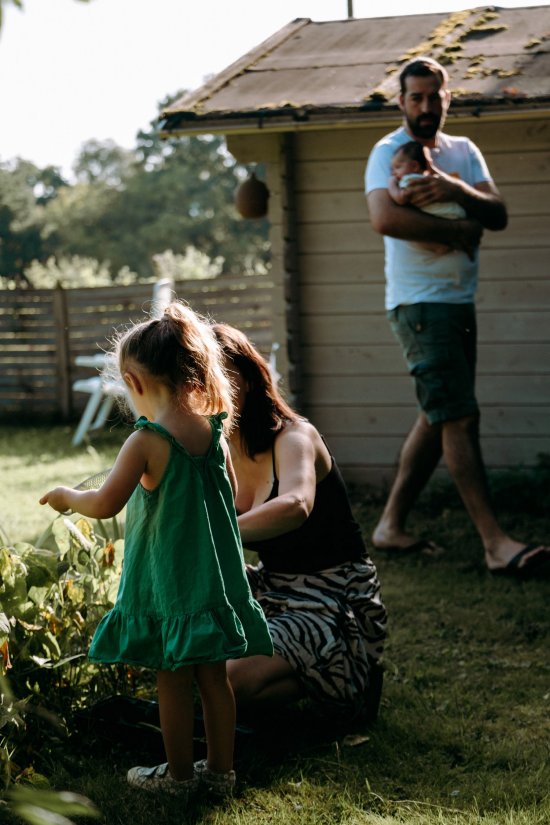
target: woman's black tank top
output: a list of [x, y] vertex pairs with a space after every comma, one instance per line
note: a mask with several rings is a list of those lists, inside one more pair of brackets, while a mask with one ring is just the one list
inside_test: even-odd
[[[367, 554], [359, 525], [354, 519], [344, 481], [337, 465], [331, 455], [331, 469], [325, 478], [317, 484], [314, 504], [310, 515], [300, 527], [274, 538], [245, 543], [246, 548], [256, 552], [266, 568], [275, 572], [294, 573], [314, 573], [350, 561], [358, 560]], [[277, 497], [279, 485], [275, 470], [274, 451], [273, 445], [273, 470], [274, 482], [267, 501]]]

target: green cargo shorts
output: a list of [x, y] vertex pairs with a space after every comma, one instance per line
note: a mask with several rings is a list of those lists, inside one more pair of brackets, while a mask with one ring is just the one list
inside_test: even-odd
[[401, 305], [387, 313], [394, 334], [401, 345], [410, 374], [414, 379], [419, 406], [431, 424], [457, 419], [477, 414], [479, 410], [475, 395], [476, 343], [477, 334], [474, 304], [419, 303], [410, 305]]

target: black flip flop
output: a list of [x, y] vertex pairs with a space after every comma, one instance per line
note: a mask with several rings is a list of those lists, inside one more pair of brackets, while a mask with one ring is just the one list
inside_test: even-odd
[[[526, 545], [515, 555], [510, 559], [506, 566], [497, 568], [490, 570], [493, 575], [506, 576], [519, 579], [537, 578], [542, 572], [546, 578], [550, 573], [550, 549], [544, 545], [537, 543], [531, 543]], [[526, 561], [526, 563], [520, 566], [521, 561], [526, 555], [539, 548], [539, 552]]]

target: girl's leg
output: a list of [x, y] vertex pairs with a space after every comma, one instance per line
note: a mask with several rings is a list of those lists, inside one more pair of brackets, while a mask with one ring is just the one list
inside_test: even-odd
[[216, 662], [195, 666], [195, 675], [200, 693], [202, 705], [207, 743], [207, 764], [209, 770], [219, 773], [227, 773], [232, 769], [236, 718], [235, 702], [232, 689], [227, 676], [226, 662]]
[[163, 739], [171, 776], [176, 780], [185, 780], [193, 778], [193, 724], [194, 720], [193, 707], [193, 693], [194, 667], [186, 666], [174, 671], [160, 670], [157, 674], [157, 683], [159, 703], [160, 720]]

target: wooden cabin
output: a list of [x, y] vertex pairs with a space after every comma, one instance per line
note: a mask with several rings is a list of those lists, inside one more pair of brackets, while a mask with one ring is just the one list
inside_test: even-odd
[[502, 233], [484, 233], [478, 297], [479, 345], [478, 395], [482, 410], [482, 446], [488, 468], [535, 466], [541, 453], [550, 454], [550, 6], [504, 9], [492, 6], [457, 12], [328, 22], [297, 19], [165, 111], [160, 131], [167, 136], [223, 132], [230, 152], [243, 164], [262, 164], [268, 189], [274, 294], [274, 337], [280, 344], [278, 367], [287, 393], [325, 435], [348, 480], [378, 483], [392, 476], [400, 447], [416, 415], [414, 390], [384, 314], [383, 240], [370, 228], [364, 192], [364, 173], [367, 157], [376, 140], [400, 124], [397, 77], [405, 60], [426, 54], [447, 65], [453, 99], [444, 131], [468, 136], [480, 147], [510, 211], [509, 227]]

